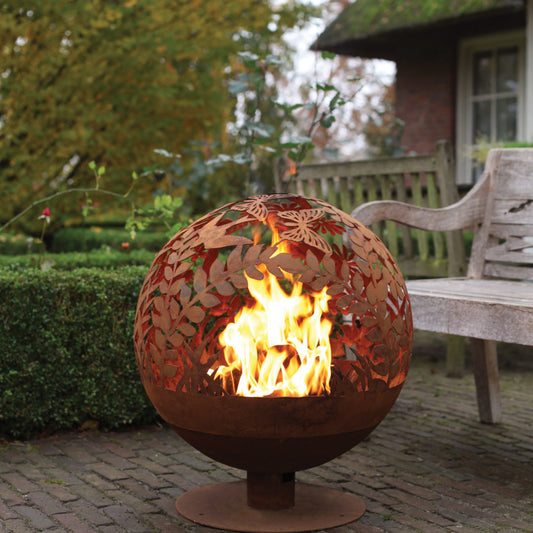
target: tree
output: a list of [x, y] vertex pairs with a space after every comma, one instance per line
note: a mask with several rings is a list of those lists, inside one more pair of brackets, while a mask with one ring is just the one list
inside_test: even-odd
[[[274, 41], [288, 24], [296, 23], [302, 11], [298, 5], [279, 8], [278, 12], [266, 2], [254, 0], [68, 0], [5, 0], [0, 5], [0, 42], [2, 58], [0, 77], [0, 191], [4, 207], [0, 216], [5, 221], [35, 199], [66, 186], [82, 186], [93, 177], [87, 171], [80, 172], [92, 159], [106, 166], [106, 188], [128, 189], [131, 171], [155, 165], [159, 156], [153, 149], [163, 147], [175, 153], [181, 152], [190, 139], [210, 139], [222, 137], [234, 103], [223, 86], [227, 67], [250, 33], [259, 33]], [[268, 23], [275, 15], [279, 23], [270, 30]], [[144, 193], [148, 194], [154, 184], [145, 183]]]
[[[339, 92], [334, 101], [341, 97], [345, 104], [339, 112], [329, 118], [328, 128], [316, 128], [313, 138], [314, 149], [308, 153], [306, 161], [320, 162], [333, 159], [365, 157], [379, 153], [368, 142], [366, 131], [369, 124], [369, 135], [381, 132], [371, 131], [375, 124], [381, 126], [383, 118], [387, 124], [381, 131], [384, 135], [388, 135], [388, 122], [394, 112], [393, 90], [390, 86], [392, 69], [391, 65], [385, 62], [328, 53], [320, 54], [312, 51], [321, 32], [344, 9], [350, 4], [351, 0], [318, 0], [320, 4], [320, 17], [311, 20], [304, 32], [287, 31], [282, 38], [296, 45], [299, 58], [296, 69], [278, 79], [278, 86], [291, 102], [301, 101], [311, 103], [320, 101]], [[308, 125], [316, 109], [307, 105], [295, 114], [295, 126], [300, 135], [305, 135], [309, 132]], [[324, 91], [319, 88], [330, 87], [332, 91]]]
[[370, 151], [372, 155], [382, 157], [390, 157], [402, 155], [401, 139], [404, 125], [402, 121], [396, 117], [395, 108], [395, 84], [383, 86], [381, 92], [372, 96], [378, 100], [377, 103], [372, 102], [372, 97], [368, 102], [368, 106], [369, 110], [363, 132]]

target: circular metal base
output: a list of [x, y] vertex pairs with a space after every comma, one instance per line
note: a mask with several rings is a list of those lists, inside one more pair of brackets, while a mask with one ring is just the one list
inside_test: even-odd
[[295, 506], [288, 509], [276, 510], [255, 509], [247, 505], [247, 491], [245, 482], [233, 482], [204, 486], [185, 493], [176, 502], [176, 507], [179, 513], [189, 520], [210, 527], [226, 530], [256, 533], [272, 533], [312, 531], [336, 527], [356, 520], [362, 516], [365, 511], [365, 504], [358, 498], [352, 494], [324, 487], [295, 483]]

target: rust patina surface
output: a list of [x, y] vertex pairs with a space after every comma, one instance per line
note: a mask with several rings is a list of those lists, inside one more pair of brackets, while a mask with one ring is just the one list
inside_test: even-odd
[[[247, 490], [224, 487], [214, 490], [221, 498], [230, 493], [247, 494], [247, 507], [266, 509], [293, 509], [296, 514], [302, 512], [294, 482], [294, 472], [324, 463], [352, 448], [372, 431], [388, 413], [403, 386], [410, 363], [412, 344], [412, 321], [410, 304], [402, 274], [384, 244], [364, 225], [324, 201], [291, 194], [260, 195], [222, 206], [179, 232], [156, 255], [139, 297], [134, 332], [136, 357], [144, 387], [159, 413], [184, 439], [211, 458], [248, 471]], [[233, 395], [216, 376], [215, 370], [225, 362], [219, 335], [243, 306], [250, 304], [246, 277], [261, 280], [267, 271], [285, 284], [287, 273], [303, 284], [304, 290], [312, 295], [326, 288], [329, 298], [326, 315], [333, 325], [330, 336], [332, 360], [329, 392], [301, 397], [251, 397]], [[220, 516], [205, 517], [214, 494], [211, 487], [181, 497], [177, 505], [182, 514], [201, 523], [236, 529], [238, 524], [219, 522]], [[310, 519], [324, 527], [351, 521], [362, 514], [365, 504], [348, 502], [340, 507], [359, 509], [356, 514], [335, 510], [336, 517], [319, 520], [315, 512]], [[249, 531], [269, 531], [275, 516]], [[297, 517], [291, 531], [311, 528]], [[246, 502], [238, 504], [245, 513]], [[272, 239], [273, 230], [280, 240]]]

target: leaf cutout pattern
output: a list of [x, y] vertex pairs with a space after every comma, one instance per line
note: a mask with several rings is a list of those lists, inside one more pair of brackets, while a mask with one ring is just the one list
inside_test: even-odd
[[205, 317], [206, 313], [201, 307], [197, 306], [192, 306], [184, 308], [184, 314], [191, 322], [196, 323], [200, 323]]
[[224, 280], [224, 265], [221, 260], [217, 258], [213, 263], [210, 269], [209, 274], [209, 281], [215, 284]]
[[195, 274], [194, 279], [194, 290], [198, 293], [204, 292], [207, 286], [207, 275], [202, 269], [198, 269]]
[[211, 293], [204, 293], [199, 295], [200, 302], [207, 308], [211, 308], [221, 303], [220, 302], [219, 298], [215, 295]]
[[174, 334], [170, 336], [168, 340], [169, 340], [170, 344], [175, 347], [178, 348], [183, 344], [184, 340], [184, 336], [178, 333], [174, 333]]
[[[399, 269], [385, 246], [369, 229], [324, 201], [288, 194], [256, 196], [218, 208], [177, 233], [156, 255], [139, 295], [134, 330], [134, 346], [139, 369], [145, 381], [169, 389], [202, 394], [226, 394], [219, 381], [214, 379], [209, 370], [217, 365], [220, 355], [218, 336], [248, 299], [245, 273], [256, 280], [264, 277], [259, 265], [280, 279], [288, 272], [303, 283], [306, 291], [319, 291], [326, 287], [330, 296], [329, 309], [334, 325], [331, 337], [333, 355], [332, 394], [348, 394], [358, 391], [380, 390], [403, 383], [409, 366], [412, 342], [412, 321], [409, 298]], [[288, 248], [267, 245], [262, 241], [254, 244], [255, 235], [265, 235], [269, 230], [267, 224], [273, 224]], [[338, 235], [347, 230], [342, 247], [330, 246], [327, 235]]]
[[195, 335], [196, 331], [195, 327], [190, 324], [186, 322], [183, 322], [177, 325], [178, 329], [187, 337], [191, 337]]
[[231, 272], [235, 272], [242, 269], [242, 252], [243, 246], [236, 246], [230, 253], [227, 259], [227, 270]]
[[222, 281], [215, 286], [216, 292], [223, 296], [230, 296], [234, 294], [235, 290], [235, 289], [232, 284], [227, 281]]
[[252, 266], [245, 271], [248, 277], [260, 281], [264, 279], [264, 274], [256, 268]]
[[181, 308], [177, 300], [173, 299], [170, 301], [169, 310], [171, 318], [175, 320], [179, 317], [181, 312]]

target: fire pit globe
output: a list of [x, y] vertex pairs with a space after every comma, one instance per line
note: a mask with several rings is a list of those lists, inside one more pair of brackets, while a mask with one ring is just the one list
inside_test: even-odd
[[[247, 471], [247, 482], [213, 485], [188, 492], [177, 501], [177, 508], [184, 516], [205, 525], [241, 531], [300, 531], [337, 526], [355, 519], [364, 512], [364, 504], [352, 494], [294, 483], [294, 472], [322, 464], [345, 452], [366, 437], [382, 420], [393, 405], [405, 381], [411, 357], [412, 327], [410, 303], [400, 270], [382, 242], [367, 227], [324, 201], [288, 194], [254, 196], [217, 209], [175, 234], [155, 257], [139, 296], [133, 338], [139, 370], [146, 392], [163, 419], [190, 444], [213, 459]], [[249, 348], [261, 360], [272, 354], [281, 358], [266, 393], [261, 392], [254, 381], [262, 371], [252, 364], [249, 390], [242, 392], [250, 364], [237, 359], [238, 341], [227, 341], [225, 332], [236, 329], [244, 309], [250, 310], [263, 296], [255, 293], [261, 285], [275, 286], [286, 301], [268, 315], [268, 303], [263, 306], [267, 313], [244, 328], [261, 330], [262, 346]], [[293, 340], [290, 333], [270, 333], [270, 321], [277, 322], [292, 304], [295, 294], [316, 304], [306, 317], [292, 320], [303, 328], [305, 340]], [[284, 388], [280, 383], [301, 372], [305, 362], [300, 348], [303, 343], [311, 354], [306, 374], [315, 374], [314, 361], [328, 357], [322, 364], [321, 382], [302, 394], [291, 384]], [[249, 341], [240, 342], [248, 350]]]

